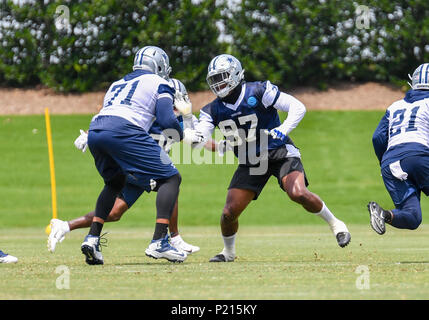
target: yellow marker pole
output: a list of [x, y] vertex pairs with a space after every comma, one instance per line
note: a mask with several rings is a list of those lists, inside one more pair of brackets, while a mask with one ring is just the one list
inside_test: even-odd
[[[49, 113], [49, 109], [45, 107], [45, 116], [46, 128], [47, 140], [49, 156], [50, 175], [51, 183], [51, 188], [52, 210], [52, 218], [55, 219], [57, 218], [57, 207], [56, 188], [55, 169], [54, 164], [54, 160], [52, 140], [51, 127]], [[45, 231], [48, 235], [50, 232], [50, 224], [45, 228]]]

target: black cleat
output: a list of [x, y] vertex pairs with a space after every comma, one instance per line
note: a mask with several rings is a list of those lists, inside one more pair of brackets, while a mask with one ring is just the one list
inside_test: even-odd
[[96, 257], [96, 256], [94, 253], [93, 248], [84, 245], [81, 248], [82, 253], [85, 255], [85, 262], [90, 265], [103, 265], [104, 263], [104, 261]]
[[210, 262], [226, 262], [226, 259], [224, 255], [223, 254], [219, 254], [215, 256], [208, 261]]
[[386, 229], [385, 228], [385, 219], [384, 219], [382, 214], [384, 210], [375, 202], [369, 202], [367, 206], [370, 216], [370, 224], [374, 231], [377, 233], [381, 235], [385, 233]]
[[229, 260], [228, 261], [224, 254], [221, 253], [217, 255], [210, 259], [209, 262], [233, 262], [234, 260], [235, 259]]
[[348, 232], [339, 232], [336, 236], [337, 242], [339, 246], [343, 248], [349, 244], [351, 240], [351, 234]]

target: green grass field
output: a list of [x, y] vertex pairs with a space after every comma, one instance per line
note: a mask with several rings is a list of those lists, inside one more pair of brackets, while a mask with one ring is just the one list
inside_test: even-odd
[[[369, 228], [366, 204], [371, 200], [377, 200], [383, 207], [390, 208], [392, 203], [383, 185], [370, 137], [384, 113], [368, 111], [311, 111], [291, 134], [292, 138], [301, 151], [311, 190], [319, 195], [335, 215], [347, 223], [352, 234], [352, 243], [346, 249], [340, 249], [325, 223], [291, 202], [279, 188], [276, 180], [272, 178], [257, 201], [251, 203], [241, 217], [237, 249], [237, 262], [219, 265], [206, 262], [223, 247], [219, 227], [219, 219], [224, 203], [228, 185], [236, 165], [202, 164], [177, 164], [183, 178], [179, 202], [179, 225], [184, 239], [201, 246], [201, 251], [179, 265], [149, 259], [143, 255], [152, 235], [155, 216], [154, 194], [144, 194], [119, 223], [106, 225], [104, 229], [109, 232], [109, 247], [104, 250], [106, 265], [94, 267], [86, 266], [79, 248], [86, 231], [80, 230], [70, 234], [54, 255], [47, 252], [44, 229], [52, 216], [48, 156], [44, 116], [0, 116], [0, 191], [2, 202], [0, 209], [0, 249], [20, 257], [18, 265], [0, 265], [3, 280], [0, 284], [0, 299], [425, 299], [429, 298], [428, 277], [429, 255], [427, 226], [423, 225], [416, 231], [389, 229], [385, 236], [378, 236]], [[51, 116], [55, 162], [59, 218], [66, 220], [82, 215], [93, 209], [102, 184], [89, 152], [81, 153], [72, 145], [81, 128], [87, 128], [91, 117], [87, 115]], [[58, 290], [55, 285], [58, 275], [54, 271], [60, 264], [70, 268], [70, 290]], [[356, 268], [361, 265], [369, 267], [370, 290], [356, 289]], [[423, 216], [428, 209], [429, 201], [424, 197], [422, 201]]]
[[[9, 229], [2, 231], [0, 238], [2, 244], [21, 258], [17, 265], [1, 265], [0, 299], [154, 299], [173, 300], [286, 299], [427, 299], [429, 295], [429, 262], [427, 241], [429, 230], [426, 225], [414, 233], [390, 229], [384, 236], [376, 235], [368, 226], [352, 224], [350, 228], [353, 240], [348, 247], [340, 249], [326, 226], [302, 225], [242, 227], [237, 242], [237, 260], [233, 263], [216, 264], [207, 262], [209, 258], [218, 252], [222, 246], [218, 228], [213, 226], [203, 227], [183, 227], [183, 233], [189, 241], [201, 246], [201, 251], [191, 256], [182, 264], [175, 264], [162, 260], [154, 260], [144, 256], [144, 250], [151, 238], [152, 228], [110, 228], [108, 247], [103, 249], [105, 266], [89, 266], [84, 263], [84, 257], [80, 252], [80, 245], [86, 233], [81, 229], [68, 235], [53, 255], [46, 251], [46, 238], [41, 230], [36, 228], [22, 229]], [[69, 289], [57, 289], [57, 278], [64, 274], [63, 265], [69, 269]], [[355, 284], [363, 274], [356, 273], [359, 266], [368, 268], [367, 289]]]

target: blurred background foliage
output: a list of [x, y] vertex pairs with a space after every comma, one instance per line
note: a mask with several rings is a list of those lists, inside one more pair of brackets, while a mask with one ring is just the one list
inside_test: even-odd
[[157, 45], [168, 53], [173, 70], [172, 76], [181, 79], [191, 91], [208, 89], [205, 81], [207, 65], [214, 56], [224, 52], [232, 54], [242, 61], [247, 80], [270, 80], [281, 87], [308, 85], [326, 89], [332, 83], [343, 81], [369, 81], [388, 82], [401, 86], [406, 84], [407, 77], [419, 64], [429, 61], [429, 0], [362, 0], [358, 1], [322, 0], [263, 1], [259, 0], [158, 0], [135, 1], [125, 0], [80, 0], [60, 1], [38, 0], [0, 0], [0, 85], [18, 87], [46, 86], [60, 92], [83, 92], [104, 89], [112, 82], [130, 71], [135, 51], [146, 45]]

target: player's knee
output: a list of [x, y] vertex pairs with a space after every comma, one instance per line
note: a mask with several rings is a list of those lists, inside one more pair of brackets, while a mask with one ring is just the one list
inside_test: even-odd
[[110, 180], [105, 182], [106, 186], [107, 186], [117, 192], [120, 192], [124, 186], [125, 185], [126, 177], [126, 176], [122, 174], [118, 174], [115, 176]]
[[227, 204], [224, 208], [222, 213], [221, 220], [221, 221], [226, 222], [234, 222], [237, 218], [239, 214], [236, 209], [232, 206]]
[[111, 222], [116, 222], [120, 220], [122, 216], [122, 213], [121, 213], [117, 211], [113, 211], [109, 214], [108, 219]]
[[302, 204], [307, 202], [309, 198], [308, 196], [308, 192], [306, 190], [299, 188], [293, 188], [292, 190], [288, 190], [287, 193], [290, 199], [295, 202]]
[[178, 186], [180, 186], [182, 179], [181, 175], [179, 174], [181, 173], [177, 173], [174, 177], [176, 179]]
[[420, 225], [422, 221], [423, 220], [419, 217], [414, 217], [408, 220], [408, 225], [409, 223], [408, 229], [413, 230], [417, 229]]

